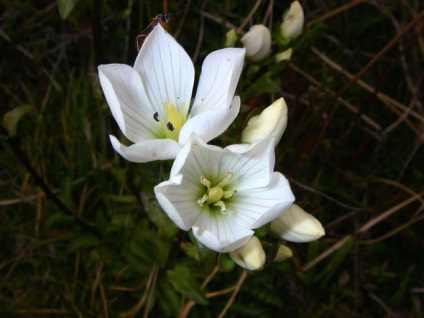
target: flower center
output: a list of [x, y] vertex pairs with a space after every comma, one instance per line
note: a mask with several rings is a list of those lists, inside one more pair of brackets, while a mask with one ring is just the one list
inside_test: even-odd
[[153, 117], [155, 121], [159, 123], [161, 127], [162, 137], [168, 139], [172, 139], [178, 142], [179, 133], [182, 127], [186, 120], [185, 111], [185, 105], [183, 102], [178, 110], [175, 105], [169, 102], [164, 102], [165, 119], [161, 117], [158, 112], [154, 113]]
[[212, 205], [221, 208], [221, 213], [225, 214], [227, 210], [225, 201], [233, 196], [237, 193], [237, 190], [225, 190], [225, 186], [226, 187], [233, 174], [233, 171], [228, 171], [224, 178], [214, 186], [203, 174], [200, 178], [200, 183], [206, 187], [204, 193], [198, 200], [199, 207], [205, 204]]

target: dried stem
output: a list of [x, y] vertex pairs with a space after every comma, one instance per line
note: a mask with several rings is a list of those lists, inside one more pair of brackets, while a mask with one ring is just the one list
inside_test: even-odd
[[218, 318], [223, 318], [226, 313], [235, 299], [242, 285], [247, 277], [247, 271], [243, 270], [243, 271], [236, 286], [232, 295], [224, 308], [219, 315]]

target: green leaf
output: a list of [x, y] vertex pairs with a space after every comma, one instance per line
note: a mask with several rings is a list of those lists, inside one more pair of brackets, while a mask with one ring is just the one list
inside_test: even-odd
[[74, 8], [76, 3], [76, 0], [58, 0], [58, 7], [61, 18], [64, 20], [67, 18]]
[[71, 253], [82, 248], [91, 247], [99, 245], [100, 241], [99, 240], [96, 236], [89, 234], [85, 235], [80, 235], [76, 237], [71, 240], [67, 249], [67, 253]]
[[24, 105], [15, 108], [5, 114], [3, 117], [2, 125], [8, 130], [10, 138], [16, 136], [17, 125], [20, 119], [33, 108], [31, 105]]
[[177, 265], [174, 270], [168, 270], [167, 272], [168, 280], [176, 290], [185, 296], [199, 304], [206, 305], [208, 304], [208, 302], [203, 291], [200, 288], [198, 284], [187, 267], [181, 265]]
[[218, 265], [221, 271], [225, 272], [229, 272], [233, 270], [235, 266], [235, 263], [231, 258], [229, 253], [224, 253], [226, 254], [219, 254], [218, 259]]
[[159, 205], [155, 199], [143, 193], [141, 195], [142, 202], [145, 208], [148, 217], [151, 222], [157, 226], [159, 230], [159, 234], [169, 238], [175, 236], [179, 231], [178, 227], [174, 224], [159, 206]]

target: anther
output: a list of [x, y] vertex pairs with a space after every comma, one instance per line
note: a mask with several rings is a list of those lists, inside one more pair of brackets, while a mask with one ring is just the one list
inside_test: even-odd
[[202, 175], [200, 178], [200, 182], [205, 186], [209, 189], [207, 190], [209, 190], [211, 186], [211, 182], [210, 181], [206, 179], [206, 177]]
[[217, 206], [221, 208], [221, 212], [222, 214], [226, 214], [226, 207], [223, 201], [219, 201], [215, 203], [214, 206]]
[[197, 202], [198, 202], [199, 206], [203, 206], [203, 205], [208, 199], [208, 195], [204, 194], [201, 198], [199, 198]]
[[219, 187], [224, 187], [229, 181], [233, 175], [233, 172], [232, 171], [228, 171], [226, 175], [216, 186]]
[[166, 126], [167, 126], [167, 127], [170, 131], [174, 131], [174, 127], [171, 122], [168, 122]]
[[229, 191], [224, 191], [222, 197], [222, 198], [226, 199], [231, 197], [235, 195], [237, 192], [237, 190], [227, 190]]
[[159, 116], [158, 112], [155, 112], [153, 115], [154, 120], [157, 122], [159, 122]]

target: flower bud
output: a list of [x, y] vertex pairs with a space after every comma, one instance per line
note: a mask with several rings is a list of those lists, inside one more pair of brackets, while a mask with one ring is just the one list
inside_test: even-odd
[[234, 251], [230, 253], [230, 257], [240, 266], [248, 270], [253, 271], [261, 270], [265, 264], [266, 256], [260, 241], [256, 236], [252, 236], [243, 246]]
[[276, 255], [273, 261], [276, 262], [282, 262], [293, 256], [293, 254], [290, 248], [282, 244], [280, 244]]
[[226, 47], [234, 47], [237, 40], [237, 35], [234, 29], [230, 29], [226, 34], [225, 48]]
[[286, 128], [287, 124], [287, 106], [283, 98], [280, 98], [272, 104], [263, 110], [261, 114], [251, 118], [244, 129], [241, 138], [243, 143], [252, 143], [258, 140], [270, 137], [274, 137], [274, 146], [276, 146], [280, 140]]
[[286, 50], [275, 55], [275, 58], [277, 63], [282, 61], [289, 60], [290, 60], [291, 56], [292, 56], [293, 50], [294, 49], [290, 48]]
[[281, 35], [286, 39], [294, 38], [298, 36], [302, 33], [304, 21], [304, 15], [302, 7], [298, 1], [292, 2], [289, 10], [284, 13], [283, 18], [283, 22], [280, 28]]
[[246, 49], [246, 56], [253, 61], [259, 61], [264, 58], [270, 53], [271, 47], [271, 35], [270, 31], [266, 26], [262, 25], [253, 25], [250, 29], [241, 39], [243, 45]]
[[301, 243], [302, 242], [309, 242], [318, 239], [324, 235], [325, 235], [325, 231], [320, 222], [313, 216], [305, 211], [297, 205], [293, 204], [280, 216], [271, 222], [270, 228], [271, 232], [283, 239], [288, 241]]

